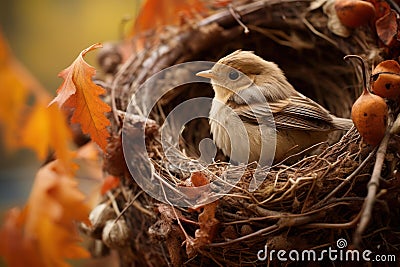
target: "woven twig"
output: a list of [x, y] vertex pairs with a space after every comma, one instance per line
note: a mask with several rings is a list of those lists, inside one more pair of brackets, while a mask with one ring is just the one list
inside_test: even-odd
[[[196, 60], [209, 60], [214, 61], [236, 49], [252, 50], [264, 58], [278, 63], [290, 81], [298, 90], [317, 101], [339, 116], [349, 116], [352, 103], [358, 95], [359, 78], [342, 59], [345, 54], [359, 54], [373, 62], [379, 59], [375, 36], [366, 28], [357, 29], [349, 38], [341, 38], [331, 33], [326, 26], [327, 20], [321, 8], [309, 9], [311, 1], [274, 0], [270, 1], [257, 1], [221, 10], [211, 16], [181, 27], [167, 27], [156, 36], [148, 39], [147, 47], [131, 57], [112, 78], [111, 86], [113, 107], [115, 116], [113, 145], [106, 162], [106, 170], [116, 172], [124, 184], [113, 193], [117, 206], [124, 211], [120, 219], [126, 221], [130, 229], [131, 243], [123, 249], [118, 248], [123, 266], [134, 264], [152, 266], [169, 265], [240, 266], [266, 264], [257, 260], [257, 252], [267, 244], [270, 249], [322, 249], [332, 245], [341, 237], [350, 242], [360, 218], [367, 186], [375, 157], [375, 151], [363, 144], [355, 128], [349, 131], [338, 142], [338, 137], [333, 137], [331, 145], [317, 155], [302, 154], [302, 159], [294, 163], [289, 159], [273, 166], [261, 187], [256, 192], [247, 192], [248, 182], [254, 172], [254, 166], [248, 165], [240, 182], [218, 202], [216, 218], [219, 222], [219, 228], [211, 243], [200, 247], [192, 254], [185, 249], [199, 227], [198, 213], [190, 209], [174, 208], [156, 201], [141, 191], [130, 176], [122, 159], [120, 135], [122, 118], [132, 96], [147, 78], [165, 68], [179, 63]], [[212, 97], [212, 89], [206, 85], [191, 85], [166, 95], [159, 101], [159, 109], [152, 112], [151, 116], [154, 121], [145, 127], [145, 118], [135, 117], [132, 124], [138, 123], [146, 128], [146, 144], [159, 180], [179, 184], [189, 177], [190, 173], [179, 172], [165, 162], [158, 130], [169, 111], [179, 103], [193, 97], [202, 96]], [[375, 202], [372, 221], [365, 231], [360, 246], [368, 248], [380, 248], [381, 252], [393, 253], [400, 249], [400, 235], [393, 228], [400, 222], [399, 208], [389, 211], [388, 206], [399, 205], [399, 189], [393, 189], [399, 182], [391, 177], [382, 186], [393, 190], [392, 194], [381, 195]], [[186, 164], [192, 160], [201, 139], [210, 135], [207, 119], [191, 123], [183, 134], [187, 155], [179, 154], [176, 164]], [[224, 157], [220, 155], [217, 162], [208, 166], [204, 171], [211, 180], [218, 179], [227, 166]], [[389, 143], [388, 152], [391, 157], [387, 168], [395, 168], [399, 158]], [[168, 88], [178, 77], [169, 77], [157, 84]]]

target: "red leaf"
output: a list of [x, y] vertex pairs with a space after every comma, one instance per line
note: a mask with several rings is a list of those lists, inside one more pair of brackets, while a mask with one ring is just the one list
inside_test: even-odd
[[376, 19], [378, 19], [389, 13], [390, 13], [391, 9], [389, 4], [384, 0], [367, 0], [374, 5], [375, 9], [375, 15]]
[[397, 14], [395, 11], [391, 10], [391, 11], [376, 21], [376, 23], [377, 33], [380, 39], [385, 45], [390, 47], [394, 45], [397, 41], [398, 26], [397, 21]]

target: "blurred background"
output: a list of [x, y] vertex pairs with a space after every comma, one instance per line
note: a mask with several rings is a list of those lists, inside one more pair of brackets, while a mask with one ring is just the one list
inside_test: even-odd
[[[0, 2], [0, 26], [14, 54], [20, 61], [43, 85], [53, 96], [62, 81], [57, 74], [72, 63], [82, 50], [95, 43], [120, 40], [122, 34], [121, 29], [121, 23], [124, 18], [135, 17], [141, 5], [142, 0], [116, 0], [112, 1], [102, 0], [91, 1], [73, 0], [34, 0], [30, 1], [22, 0], [15, 0], [11, 1], [4, 0]], [[22, 206], [28, 198], [34, 176], [40, 166], [33, 152], [26, 150], [22, 150], [15, 152], [6, 151], [1, 140], [0, 145], [0, 212], [2, 216], [5, 210], [14, 206]], [[85, 58], [91, 65], [96, 66], [96, 50], [88, 54]], [[128, 31], [132, 21], [123, 28]], [[8, 88], [1, 88], [2, 91]]]

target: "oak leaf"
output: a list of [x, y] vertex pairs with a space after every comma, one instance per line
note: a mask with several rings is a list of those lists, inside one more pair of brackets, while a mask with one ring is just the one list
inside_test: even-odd
[[90, 135], [91, 139], [95, 142], [105, 151], [107, 140], [110, 136], [107, 128], [111, 123], [104, 114], [111, 111], [110, 106], [103, 102], [99, 96], [105, 94], [106, 91], [101, 87], [95, 84], [92, 79], [96, 72], [95, 68], [86, 63], [83, 57], [90, 51], [102, 47], [102, 44], [94, 44], [81, 52], [77, 58], [70, 66], [59, 73], [59, 77], [63, 78], [64, 82], [60, 86], [57, 91], [58, 95], [53, 99], [50, 105], [57, 102], [60, 107], [67, 107], [75, 109], [72, 116], [71, 121], [73, 123], [80, 123], [83, 133]]
[[89, 207], [84, 203], [85, 197], [77, 188], [77, 183], [65, 170], [64, 166], [58, 161], [54, 161], [41, 168], [38, 172], [32, 190], [30, 197], [25, 208], [21, 211], [18, 209], [12, 209], [8, 214], [4, 224], [0, 232], [0, 254], [10, 266], [55, 267], [64, 267], [71, 266], [64, 261], [67, 259], [72, 259], [85, 258], [89, 257], [89, 253], [78, 244], [81, 240], [77, 232], [75, 221], [83, 221], [88, 224], [88, 219]]

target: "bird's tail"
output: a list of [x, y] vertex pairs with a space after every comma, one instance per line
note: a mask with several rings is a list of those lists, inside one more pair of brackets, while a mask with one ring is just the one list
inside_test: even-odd
[[342, 130], [348, 130], [354, 125], [352, 120], [350, 119], [334, 117], [332, 123], [333, 124], [335, 129]]

